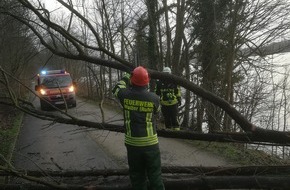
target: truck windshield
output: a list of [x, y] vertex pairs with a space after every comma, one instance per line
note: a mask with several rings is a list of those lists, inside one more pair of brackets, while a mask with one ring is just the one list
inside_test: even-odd
[[54, 76], [42, 76], [40, 79], [40, 83], [48, 88], [55, 88], [62, 87], [66, 87], [72, 84], [72, 80], [70, 76], [68, 75], [58, 75]]

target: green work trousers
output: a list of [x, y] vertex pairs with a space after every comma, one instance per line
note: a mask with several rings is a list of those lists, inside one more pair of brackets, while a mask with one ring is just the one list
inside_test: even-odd
[[[149, 150], [145, 148], [131, 148], [127, 147], [127, 151], [129, 170], [131, 184], [134, 190], [164, 190], [164, 187], [161, 175], [161, 165], [160, 152], [159, 148], [149, 149]], [[147, 184], [147, 178], [149, 182], [149, 187]]]

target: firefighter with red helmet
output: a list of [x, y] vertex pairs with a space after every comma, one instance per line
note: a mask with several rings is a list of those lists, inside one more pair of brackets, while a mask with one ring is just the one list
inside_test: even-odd
[[[156, 83], [155, 92], [159, 97], [160, 95], [161, 111], [164, 118], [165, 126], [167, 129], [180, 130], [180, 125], [178, 119], [178, 107], [181, 103], [181, 91], [179, 86], [175, 84], [164, 81], [158, 80]], [[168, 67], [164, 67], [163, 72], [166, 73], [171, 74], [171, 69]]]
[[147, 184], [147, 178], [149, 182], [149, 188], [157, 190], [163, 190], [164, 187], [161, 175], [161, 162], [159, 146], [156, 128], [155, 116], [160, 110], [160, 106], [159, 97], [154, 93], [148, 91], [149, 77], [148, 72], [144, 67], [140, 66], [135, 68], [130, 76], [127, 74], [117, 83], [113, 90], [113, 94], [119, 99], [123, 109], [125, 132], [125, 145], [127, 149], [127, 153], [130, 178], [133, 189], [138, 189], [143, 190], [148, 189]]

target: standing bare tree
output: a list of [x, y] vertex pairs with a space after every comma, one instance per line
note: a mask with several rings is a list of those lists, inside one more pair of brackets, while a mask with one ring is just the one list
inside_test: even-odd
[[[37, 47], [34, 43], [35, 38], [29, 30], [25, 25], [21, 25], [16, 21], [10, 17], [3, 14], [0, 19], [0, 37], [0, 66], [8, 72], [19, 78], [20, 78], [24, 81], [26, 85], [30, 85], [33, 75], [32, 71], [36, 68], [32, 65], [36, 62], [34, 62], [37, 58], [38, 52]], [[11, 81], [10, 86], [11, 89], [15, 89], [15, 96], [22, 96], [25, 91], [18, 83]], [[0, 1], [0, 10], [9, 10], [12, 4], [13, 5], [18, 3], [15, 1]], [[28, 15], [26, 10], [20, 7], [16, 7], [17, 10], [11, 10], [20, 17], [29, 19], [29, 15]], [[5, 96], [5, 92], [4, 87], [0, 83], [0, 96]], [[0, 77], [1, 82], [5, 83], [3, 77]]]

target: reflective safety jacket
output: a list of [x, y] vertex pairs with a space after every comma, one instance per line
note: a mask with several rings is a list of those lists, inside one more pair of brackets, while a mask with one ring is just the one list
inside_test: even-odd
[[161, 105], [170, 106], [170, 105], [174, 105], [180, 102], [181, 100], [181, 91], [179, 86], [175, 84], [164, 82], [163, 82], [159, 80], [156, 83], [155, 92], [159, 97], [160, 95], [160, 101]]
[[125, 77], [120, 81], [116, 85], [113, 90], [113, 94], [119, 99], [122, 106], [123, 106], [123, 110], [125, 130], [125, 144], [136, 147], [143, 147], [150, 146], [158, 144], [158, 139], [156, 131], [156, 124], [154, 116], [156, 113], [160, 111], [160, 106], [159, 97], [154, 93], [148, 91], [147, 87], [129, 86], [128, 83], [129, 79]]

